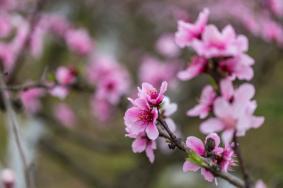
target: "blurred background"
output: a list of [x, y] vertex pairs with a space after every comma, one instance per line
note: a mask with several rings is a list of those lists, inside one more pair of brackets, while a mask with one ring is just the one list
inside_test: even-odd
[[[186, 83], [176, 80], [176, 71], [184, 69], [192, 54], [190, 50], [177, 48], [173, 38], [179, 19], [194, 22], [199, 12], [206, 7], [210, 9], [209, 23], [215, 24], [221, 28], [228, 24], [233, 25], [237, 32], [246, 35], [249, 40], [249, 53], [255, 60], [255, 76], [252, 82], [257, 89], [256, 96], [258, 107], [256, 114], [264, 116], [266, 120], [261, 128], [249, 131], [246, 136], [240, 139], [244, 160], [254, 179], [263, 179], [271, 187], [283, 187], [283, 86], [283, 0], [241, 0], [237, 1], [227, 0], [126, 0], [45, 0], [36, 14], [39, 20], [43, 18], [50, 20], [55, 15], [64, 19], [75, 28], [84, 28], [95, 43], [91, 55], [82, 56], [72, 52], [60, 37], [48, 31], [44, 32], [43, 48], [39, 58], [26, 52], [21, 59], [21, 66], [9, 84], [16, 85], [40, 80], [43, 74], [50, 80], [54, 79], [54, 73], [59, 66], [72, 66], [77, 69], [79, 80], [89, 82], [87, 75], [91, 63], [99, 60], [98, 56], [109, 57], [127, 71], [129, 89], [125, 95], [131, 96], [143, 80], [158, 86], [163, 79], [169, 82], [169, 95], [172, 102], [178, 103], [178, 110], [173, 117], [183, 138], [194, 135], [204, 138], [199, 129], [200, 120], [186, 116], [186, 111], [197, 103], [202, 87], [211, 81], [205, 75]], [[164, 142], [158, 142], [155, 161], [152, 165], [143, 154], [134, 154], [131, 149], [131, 140], [125, 137], [123, 117], [128, 102], [123, 95], [120, 103], [114, 106], [102, 108], [97, 112], [98, 103], [93, 101], [93, 91], [86, 92], [71, 90], [64, 100], [48, 95], [40, 97], [41, 108], [34, 113], [29, 113], [26, 106], [17, 109], [17, 117], [28, 159], [32, 161], [32, 169], [37, 187], [44, 188], [57, 188], [68, 187], [85, 188], [90, 187], [105, 188], [142, 188], [146, 187], [155, 188], [213, 187], [213, 184], [206, 184], [198, 173], [183, 174], [182, 167], [185, 155], [181, 152], [169, 150]], [[17, 174], [18, 188], [23, 180], [23, 175], [17, 172], [21, 170], [18, 154], [6, 128], [8, 114], [3, 111], [1, 115], [0, 137], [1, 141], [0, 153], [1, 167], [11, 167]], [[17, 14], [27, 19], [37, 3], [35, 0], [26, 0], [20, 8], [9, 10], [11, 14]], [[59, 104], [67, 105], [73, 112], [76, 120], [65, 123], [57, 115], [61, 113], [55, 109]], [[16, 100], [22, 97], [15, 91], [11, 97]], [[233, 187], [220, 181], [220, 187]], [[234, 167], [233, 173], [238, 174], [238, 168]], [[38, 24], [38, 28], [44, 28], [44, 24]]]

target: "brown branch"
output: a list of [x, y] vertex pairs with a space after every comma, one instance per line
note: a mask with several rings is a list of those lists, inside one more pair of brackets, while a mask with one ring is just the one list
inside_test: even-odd
[[240, 149], [239, 143], [237, 137], [236, 132], [235, 130], [233, 137], [234, 146], [234, 150], [236, 154], [238, 159], [241, 172], [242, 173], [245, 184], [244, 188], [250, 188], [251, 186], [251, 180], [248, 172], [245, 166]]

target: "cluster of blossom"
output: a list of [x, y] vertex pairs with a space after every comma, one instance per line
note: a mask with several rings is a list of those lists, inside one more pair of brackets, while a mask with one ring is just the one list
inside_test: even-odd
[[96, 87], [96, 90], [91, 100], [91, 106], [93, 114], [97, 118], [101, 121], [105, 121], [109, 119], [112, 113], [113, 107], [119, 104], [121, 99], [128, 91], [130, 86], [129, 77], [128, 73], [125, 68], [121, 65], [113, 58], [105, 55], [100, 55], [102, 56], [97, 56], [93, 58], [91, 62], [86, 68], [87, 79], [90, 84]]

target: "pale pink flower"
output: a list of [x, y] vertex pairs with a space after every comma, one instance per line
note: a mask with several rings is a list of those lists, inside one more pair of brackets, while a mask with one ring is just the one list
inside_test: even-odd
[[77, 74], [76, 70], [72, 67], [66, 67], [60, 66], [62, 67], [57, 68], [56, 73], [56, 79], [59, 84], [64, 85], [69, 85], [73, 84], [76, 80], [77, 76]]
[[216, 93], [212, 86], [208, 85], [207, 86], [206, 85], [202, 91], [201, 98], [200, 96], [199, 104], [194, 107], [187, 112], [187, 115], [190, 116], [199, 116], [201, 119], [206, 118], [211, 111], [212, 110], [214, 101], [216, 97]]
[[60, 37], [64, 37], [68, 30], [70, 30], [71, 26], [69, 22], [67, 21], [65, 17], [58, 15], [47, 15], [43, 18], [47, 24], [50, 31], [54, 33]]
[[283, 1], [281, 0], [266, 0], [267, 4], [273, 13], [278, 16], [283, 16]]
[[159, 106], [159, 104], [161, 104], [164, 98], [164, 93], [166, 92], [167, 88], [167, 82], [165, 81], [163, 82], [162, 83], [159, 91], [150, 84], [148, 83], [143, 83], [141, 88], [138, 87], [138, 95], [139, 97], [144, 99], [151, 105], [155, 106]]
[[16, 180], [15, 174], [13, 170], [7, 168], [7, 169], [2, 170], [1, 174], [1, 178], [2, 184], [4, 187], [5, 188], [14, 188]]
[[54, 113], [55, 118], [64, 126], [68, 128], [70, 128], [74, 127], [77, 121], [74, 111], [66, 104], [60, 103], [62, 104], [58, 104], [55, 106]]
[[155, 158], [154, 154], [154, 150], [156, 150], [156, 141], [154, 141], [150, 139], [143, 133], [142, 133], [138, 135], [127, 135], [130, 137], [135, 139], [132, 144], [132, 149], [134, 153], [140, 153], [145, 152], [147, 157], [151, 163], [153, 163]]
[[44, 96], [45, 93], [43, 89], [37, 88], [33, 88], [28, 90], [20, 92], [20, 97], [23, 105], [25, 109], [28, 113], [34, 113], [38, 112], [41, 108], [42, 106], [40, 100], [40, 98]]
[[281, 45], [283, 45], [283, 26], [276, 22], [272, 20], [268, 19], [263, 19], [261, 23], [262, 25], [262, 29], [261, 31], [263, 39], [264, 39], [268, 42], [276, 42]]
[[126, 128], [130, 134], [139, 134], [145, 132], [146, 132], [147, 137], [152, 140], [156, 140], [159, 134], [158, 130], [156, 126], [158, 116], [158, 112], [156, 108], [154, 108], [150, 107], [150, 106], [145, 99], [139, 98], [135, 100], [130, 100], [134, 106], [128, 109], [125, 114], [124, 119], [126, 126]]
[[143, 58], [141, 65], [139, 69], [139, 77], [140, 81], [145, 82], [151, 83], [152, 85], [156, 87], [160, 85], [163, 81], [167, 81], [172, 86], [176, 77], [176, 74], [178, 70], [179, 64], [178, 62], [164, 62], [156, 58], [150, 56], [146, 56], [148, 57]]
[[161, 35], [156, 44], [156, 48], [159, 53], [167, 57], [172, 58], [178, 56], [178, 55], [180, 51], [174, 39], [174, 35], [170, 34], [164, 34], [162, 35]]
[[171, 117], [177, 110], [178, 107], [176, 103], [171, 103], [169, 97], [165, 96], [161, 105], [160, 112], [160, 113], [163, 118], [163, 119], [167, 124], [169, 128], [172, 132], [175, 132], [176, 128], [176, 124], [175, 123]]
[[39, 21], [39, 22], [36, 26], [31, 34], [30, 38], [30, 42], [29, 42], [31, 53], [33, 57], [38, 58], [42, 55], [43, 51], [45, 35], [46, 35], [48, 29], [46, 23], [43, 19]]
[[255, 185], [255, 188], [267, 188], [266, 184], [261, 180], [258, 180]]
[[244, 136], [246, 131], [252, 128], [257, 128], [261, 126], [265, 118], [254, 116], [253, 114], [256, 108], [256, 102], [251, 100], [255, 93], [254, 87], [250, 84], [242, 84], [235, 92], [231, 84], [224, 82], [231, 82], [232, 81], [226, 80], [221, 83], [221, 87], [222, 96], [217, 98], [214, 103], [214, 113], [217, 118], [211, 118], [202, 123], [200, 129], [205, 134], [209, 133], [214, 132], [224, 131], [222, 136], [226, 144], [231, 141], [234, 131], [237, 131], [237, 136]]
[[58, 98], [62, 100], [66, 98], [69, 93], [69, 89], [67, 87], [63, 86], [56, 86], [52, 87], [49, 91], [49, 93], [53, 96]]
[[67, 31], [65, 38], [68, 46], [73, 52], [83, 56], [86, 55], [88, 55], [91, 51], [93, 47], [93, 42], [87, 31], [83, 29], [79, 29], [75, 30], [71, 30]]
[[219, 163], [221, 171], [225, 172], [229, 172], [228, 171], [231, 167], [235, 165], [235, 163], [234, 156], [235, 158], [234, 150], [230, 147], [232, 146], [228, 145], [226, 146], [225, 146], [222, 153], [221, 152], [221, 157], [218, 163]]
[[113, 111], [113, 105], [110, 104], [109, 101], [103, 98], [101, 99], [95, 95], [91, 97], [90, 105], [91, 103], [91, 109], [92, 115], [96, 118], [101, 122], [105, 122], [110, 119]]
[[201, 36], [205, 29], [208, 19], [209, 11], [208, 9], [204, 9], [199, 15], [197, 21], [194, 23], [188, 23], [180, 20], [179, 22], [178, 20], [178, 30], [175, 35], [175, 38], [177, 45], [183, 48], [184, 47], [189, 46], [196, 40], [202, 39], [201, 38]]
[[184, 80], [190, 80], [195, 77], [199, 75], [204, 72], [205, 72], [207, 65], [208, 62], [207, 59], [199, 56], [195, 56], [192, 58], [192, 62], [188, 65], [187, 69], [179, 72], [177, 76], [178, 76], [179, 79]]
[[228, 57], [238, 55], [242, 53], [247, 51], [248, 47], [248, 41], [246, 37], [242, 35], [237, 36], [235, 32], [233, 27], [229, 25], [225, 27], [222, 31], [222, 32], [219, 31], [216, 26], [212, 25], [208, 25], [205, 29], [202, 36], [202, 40], [200, 41], [195, 41], [192, 46], [196, 51], [199, 56], [203, 56], [207, 58], [218, 57]]
[[221, 70], [226, 73], [232, 78], [237, 78], [240, 80], [250, 80], [253, 78], [254, 74], [254, 72], [251, 66], [254, 64], [254, 60], [249, 56], [245, 54], [240, 54], [240, 55], [224, 60], [219, 62], [219, 65], [218, 65], [220, 69]]
[[9, 17], [10, 16], [4, 15], [0, 15], [0, 38], [5, 37], [9, 34], [12, 29], [12, 26], [11, 21]]

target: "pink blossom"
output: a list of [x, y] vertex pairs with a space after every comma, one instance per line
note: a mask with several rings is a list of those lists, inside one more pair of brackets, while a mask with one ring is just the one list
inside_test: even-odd
[[217, 98], [214, 103], [214, 113], [217, 118], [211, 118], [202, 123], [200, 129], [205, 134], [209, 133], [214, 132], [224, 131], [222, 136], [225, 141], [225, 143], [229, 143], [231, 141], [234, 131], [237, 131], [237, 136], [241, 136], [245, 135], [245, 132], [251, 128], [257, 128], [261, 126], [264, 120], [264, 117], [257, 117], [253, 115], [256, 108], [256, 102], [251, 100], [255, 92], [254, 87], [250, 84], [243, 84], [237, 89], [235, 91], [231, 85], [232, 84], [230, 80], [225, 80], [221, 82], [221, 87], [222, 96]]
[[27, 111], [29, 113], [34, 113], [38, 112], [41, 108], [42, 105], [41, 104], [40, 99], [45, 93], [43, 89], [37, 88], [34, 88], [24, 91], [21, 92], [20, 95], [21, 100], [24, 107]]
[[261, 180], [258, 180], [255, 185], [255, 188], [267, 188], [266, 184]]
[[0, 38], [5, 37], [9, 34], [12, 28], [11, 22], [10, 18], [6, 15], [0, 15]]
[[55, 118], [64, 126], [68, 128], [71, 128], [75, 126], [77, 120], [75, 114], [71, 108], [66, 104], [60, 103], [62, 104], [58, 104], [55, 106], [54, 113]]
[[220, 70], [227, 73], [227, 75], [231, 77], [232, 78], [237, 78], [240, 80], [250, 80], [253, 78], [254, 74], [254, 72], [251, 66], [252, 65], [254, 64], [254, 60], [249, 56], [245, 54], [241, 54], [232, 58], [227, 59], [219, 62], [219, 66]]
[[157, 106], [163, 101], [164, 97], [164, 93], [166, 92], [167, 88], [167, 82], [166, 81], [162, 82], [162, 83], [159, 91], [150, 84], [148, 83], [143, 83], [141, 88], [138, 87], [138, 92], [139, 90], [138, 96], [141, 98], [146, 99], [146, 100], [150, 105]]
[[30, 39], [30, 47], [31, 53], [33, 57], [38, 58], [42, 55], [44, 44], [44, 39], [47, 32], [47, 26], [46, 22], [43, 19], [39, 21], [39, 22], [36, 26], [31, 34]]
[[233, 27], [229, 25], [224, 28], [221, 33], [214, 25], [208, 25], [205, 29], [202, 36], [202, 40], [200, 41], [196, 41], [193, 45], [193, 47], [196, 51], [199, 56], [203, 56], [207, 58], [218, 57], [228, 57], [238, 55], [242, 53], [247, 51], [248, 47], [248, 41], [246, 37], [242, 35], [237, 36], [235, 32]]
[[110, 119], [113, 111], [113, 105], [110, 104], [107, 100], [102, 98], [102, 99], [99, 98], [95, 95], [91, 97], [91, 103], [90, 101], [91, 107], [91, 111], [93, 116], [99, 120], [101, 122], [105, 122]]
[[194, 23], [188, 23], [180, 20], [179, 22], [178, 20], [178, 30], [175, 35], [176, 42], [178, 46], [182, 47], [182, 48], [186, 46], [191, 46], [194, 41], [200, 39], [203, 32], [204, 32], [208, 19], [209, 11], [208, 9], [204, 9], [199, 15], [197, 21]]
[[69, 89], [67, 87], [63, 86], [56, 86], [52, 87], [49, 91], [49, 92], [52, 96], [57, 97], [62, 100], [66, 98], [69, 93]]
[[175, 42], [174, 37], [174, 35], [170, 34], [164, 34], [162, 35], [161, 35], [156, 44], [156, 48], [159, 53], [167, 57], [172, 58], [178, 56], [179, 52], [180, 52], [178, 47]]
[[196, 56], [192, 58], [192, 60], [191, 64], [188, 65], [187, 69], [179, 72], [177, 76], [178, 76], [179, 79], [184, 80], [190, 80], [195, 77], [199, 75], [204, 72], [205, 72], [208, 61], [204, 58], [199, 56]]
[[15, 185], [16, 178], [15, 175], [14, 171], [13, 171], [10, 169], [6, 169], [2, 170], [1, 174], [1, 178], [2, 184], [4, 187], [5, 188], [13, 188]]
[[279, 16], [283, 16], [283, 4], [282, 0], [266, 0], [267, 4], [271, 10], [274, 14]]
[[75, 69], [72, 67], [64, 67], [63, 66], [59, 67], [56, 71], [56, 80], [57, 80], [59, 84], [64, 85], [69, 85], [73, 84], [76, 80], [77, 73]]
[[12, 45], [4, 44], [0, 43], [0, 58], [4, 71], [9, 73], [10, 72], [13, 70], [14, 66], [15, 59], [15, 55], [13, 50], [11, 46]]
[[214, 101], [216, 97], [216, 93], [212, 86], [208, 85], [207, 86], [206, 85], [202, 91], [202, 93], [200, 99], [199, 104], [194, 107], [187, 112], [187, 115], [190, 116], [199, 116], [201, 119], [206, 118], [211, 111], [212, 110]]
[[156, 150], [156, 141], [154, 141], [150, 139], [143, 133], [142, 133], [138, 135], [127, 135], [130, 137], [135, 139], [132, 144], [132, 149], [134, 153], [138, 153], [145, 152], [147, 157], [151, 163], [153, 163], [155, 158], [154, 154], [154, 150]]
[[268, 19], [263, 19], [261, 23], [262, 25], [262, 35], [263, 39], [264, 39], [268, 42], [276, 42], [281, 45], [283, 45], [283, 26], [278, 23], [272, 20]]
[[150, 106], [145, 99], [139, 98], [135, 100], [130, 100], [134, 106], [128, 109], [125, 114], [124, 119], [128, 131], [133, 134], [139, 134], [145, 132], [146, 132], [147, 137], [152, 140], [158, 139], [157, 138], [159, 134], [158, 130], [156, 126], [158, 116], [158, 112], [156, 108], [151, 108]]
[[219, 162], [218, 162], [220, 166], [221, 171], [225, 172], [229, 172], [228, 171], [231, 167], [235, 165], [235, 161], [234, 159], [235, 155], [234, 154], [234, 150], [230, 147], [232, 146], [226, 145], [228, 146], [225, 146], [222, 153], [221, 152], [221, 157]]
[[48, 27], [49, 30], [54, 33], [60, 37], [64, 37], [67, 32], [71, 27], [70, 23], [65, 19], [65, 17], [57, 15], [45, 15], [43, 18], [46, 23], [47, 23]]
[[[140, 81], [145, 82], [151, 83], [152, 85], [156, 87], [160, 85], [163, 81], [167, 81], [172, 86], [174, 82], [178, 68], [179, 67], [178, 62], [165, 62], [153, 57], [149, 56], [148, 56], [144, 58], [143, 57], [142, 63], [139, 69], [139, 77]], [[158, 69], [158, 74], [157, 72]]]
[[82, 56], [87, 55], [91, 52], [93, 45], [92, 39], [91, 38], [87, 32], [83, 29], [79, 29], [77, 30], [71, 30], [67, 31], [66, 36], [65, 36], [68, 47], [74, 52]]

